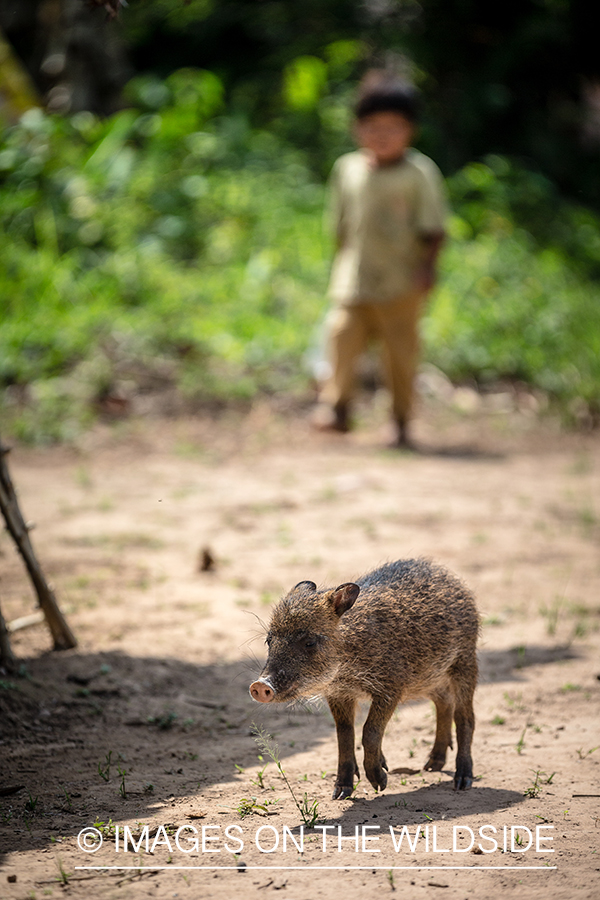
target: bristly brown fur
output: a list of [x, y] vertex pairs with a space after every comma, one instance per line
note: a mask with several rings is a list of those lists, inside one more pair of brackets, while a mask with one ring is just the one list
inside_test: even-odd
[[470, 750], [474, 726], [473, 695], [477, 679], [476, 645], [480, 624], [474, 597], [460, 580], [443, 568], [425, 559], [393, 561], [353, 582], [331, 590], [317, 590], [313, 582], [301, 582], [280, 601], [273, 611], [268, 637], [270, 655], [261, 677], [272, 687], [276, 703], [320, 694], [326, 698], [335, 718], [338, 737], [339, 761], [334, 799], [350, 796], [358, 769], [354, 751], [354, 715], [358, 698], [366, 695], [373, 699], [363, 731], [366, 776], [376, 789], [383, 789], [387, 784], [386, 763], [381, 748], [383, 732], [398, 702], [427, 696], [436, 703], [437, 723], [435, 743], [424, 768], [442, 770], [448, 746], [452, 746], [451, 731], [452, 719], [456, 722], [457, 744], [455, 787], [462, 790], [471, 786], [473, 776]]

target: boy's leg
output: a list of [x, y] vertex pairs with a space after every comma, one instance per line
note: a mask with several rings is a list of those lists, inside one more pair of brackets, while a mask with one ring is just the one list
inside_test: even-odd
[[347, 431], [349, 427], [348, 420], [348, 406], [354, 391], [356, 362], [366, 345], [369, 337], [369, 323], [364, 305], [334, 308], [328, 317], [327, 326], [329, 331], [328, 342], [328, 354], [332, 369], [331, 374], [319, 394], [319, 407], [314, 424], [325, 428], [329, 427], [341, 431]]
[[392, 394], [393, 414], [398, 430], [398, 446], [405, 446], [409, 444], [407, 428], [413, 405], [414, 381], [418, 364], [420, 344], [419, 337], [419, 322], [425, 296], [422, 291], [395, 301], [376, 304], [376, 313], [378, 321], [378, 333], [383, 345], [383, 354], [386, 367], [389, 388]]

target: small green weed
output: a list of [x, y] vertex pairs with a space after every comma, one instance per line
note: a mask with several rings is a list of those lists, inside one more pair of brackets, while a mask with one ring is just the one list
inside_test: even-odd
[[558, 596], [557, 596], [551, 604], [542, 606], [540, 610], [541, 615], [546, 618], [546, 631], [549, 636], [553, 637], [556, 633], [560, 613], [563, 606], [563, 598]]
[[172, 711], [165, 711], [161, 716], [149, 716], [147, 720], [149, 724], [156, 725], [161, 730], [167, 730], [171, 729], [174, 723], [178, 718], [176, 713]]
[[266, 800], [259, 802], [255, 796], [251, 798], [242, 798], [239, 803], [236, 809], [242, 819], [243, 818], [254, 813], [261, 815], [270, 815], [271, 813], [269, 807], [278, 802], [277, 800]]
[[524, 792], [524, 796], [531, 799], [537, 798], [539, 796], [541, 788], [540, 787], [540, 777], [541, 773], [538, 769], [535, 773], [535, 777], [533, 782], [530, 786], [526, 788]]
[[56, 861], [58, 868], [59, 874], [56, 878], [57, 881], [64, 886], [67, 886], [71, 877], [73, 873], [69, 873], [64, 867], [61, 858], [57, 856]]
[[500, 626], [504, 624], [504, 620], [502, 616], [496, 614], [485, 617], [482, 622], [483, 626]]
[[33, 797], [29, 791], [28, 799], [25, 803], [25, 810], [31, 814], [35, 814], [39, 800], [39, 796]]
[[98, 829], [104, 837], [114, 836], [115, 832], [115, 825], [110, 817], [107, 823], [101, 820], [94, 821], [94, 827]]
[[516, 748], [519, 755], [521, 755], [525, 746], [525, 736], [528, 725], [525, 726], [517, 743]]
[[[264, 773], [268, 765], [268, 762], [257, 772], [256, 779], [251, 779], [251, 783], [263, 789], [265, 788], [264, 779]], [[265, 762], [261, 754], [258, 758], [260, 762]]]
[[125, 776], [128, 774], [125, 770], [118, 767], [118, 773], [121, 778], [121, 782], [119, 788], [119, 793], [122, 799], [125, 800], [127, 799], [127, 795], [125, 783]]
[[268, 756], [275, 764], [286, 785], [301, 816], [304, 823], [307, 827], [313, 827], [318, 820], [318, 800], [310, 801], [306, 793], [304, 793], [302, 800], [299, 801], [289, 781], [281, 763], [278, 746], [270, 735], [258, 726], [253, 723], [252, 726], [255, 736], [255, 740], [264, 755]]
[[315, 826], [318, 821], [318, 811], [319, 805], [317, 800], [315, 799], [311, 801], [306, 792], [304, 792], [299, 809], [305, 825], [310, 828]]
[[100, 762], [98, 764], [98, 773], [102, 779], [106, 782], [108, 782], [110, 777], [110, 769], [111, 765], [112, 751], [109, 751], [106, 755], [104, 763]]
[[597, 750], [599, 746], [597, 746], [585, 751], [582, 749], [577, 749], [577, 754], [580, 760], [582, 760], [586, 758]]
[[522, 711], [524, 707], [522, 703], [522, 692], [517, 693], [514, 697], [508, 692], [504, 692], [503, 696], [505, 700], [507, 707], [512, 710], [518, 711]]

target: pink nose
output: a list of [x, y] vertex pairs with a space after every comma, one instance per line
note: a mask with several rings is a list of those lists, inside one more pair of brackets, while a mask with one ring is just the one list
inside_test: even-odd
[[250, 685], [249, 691], [252, 697], [255, 701], [263, 703], [269, 703], [274, 699], [275, 693], [273, 689], [267, 684], [261, 680], [259, 680]]

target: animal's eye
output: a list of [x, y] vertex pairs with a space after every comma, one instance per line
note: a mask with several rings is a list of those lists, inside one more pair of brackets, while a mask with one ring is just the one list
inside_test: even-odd
[[270, 646], [272, 638], [271, 635], [267, 635], [265, 642], [268, 646]]
[[317, 644], [317, 639], [315, 638], [311, 638], [305, 642], [305, 647], [308, 648], [314, 648]]

